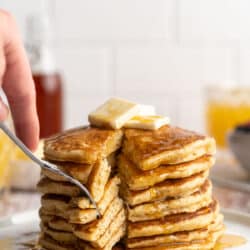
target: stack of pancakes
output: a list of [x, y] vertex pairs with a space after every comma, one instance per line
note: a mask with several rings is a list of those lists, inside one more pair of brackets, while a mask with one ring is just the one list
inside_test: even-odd
[[126, 129], [122, 150], [118, 160], [119, 173], [122, 181], [120, 192], [127, 205], [127, 228], [126, 245], [127, 249], [142, 250], [157, 249], [161, 250], [166, 249], [184, 250], [195, 249], [212, 249], [218, 239], [223, 233], [224, 229], [223, 222], [223, 217], [219, 212], [219, 205], [212, 197], [211, 191], [212, 187], [210, 180], [208, 178], [209, 170], [214, 163], [215, 141], [211, 138], [203, 136], [193, 132], [170, 126], [165, 126], [155, 131], [150, 131], [134, 129]]
[[123, 134], [121, 130], [112, 130], [87, 127], [69, 131], [46, 140], [44, 150], [45, 159], [55, 164], [61, 169], [78, 180], [86, 186], [97, 204], [101, 214], [101, 218], [97, 218], [97, 212], [87, 197], [83, 195], [78, 187], [68, 182], [63, 177], [42, 169], [42, 176], [37, 188], [43, 195], [41, 200], [42, 206], [40, 210], [41, 224], [41, 232], [40, 243], [43, 248], [52, 250], [81, 249], [97, 249], [110, 250], [124, 236], [126, 223], [125, 212], [123, 202], [118, 196], [120, 180], [116, 173], [115, 162], [115, 153], [121, 146]]

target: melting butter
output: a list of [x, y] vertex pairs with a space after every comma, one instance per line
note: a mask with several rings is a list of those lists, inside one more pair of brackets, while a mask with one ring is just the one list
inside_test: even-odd
[[230, 248], [239, 246], [243, 245], [247, 243], [247, 240], [243, 237], [238, 235], [226, 234], [222, 236], [216, 244], [216, 245], [213, 250], [223, 250], [227, 248]]

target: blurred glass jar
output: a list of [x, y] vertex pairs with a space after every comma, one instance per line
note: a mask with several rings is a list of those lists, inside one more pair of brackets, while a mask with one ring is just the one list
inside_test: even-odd
[[[9, 163], [11, 169], [15, 170], [13, 171], [12, 171], [9, 182], [11, 188], [22, 190], [34, 191], [36, 189], [36, 185], [38, 182], [40, 178], [40, 168], [37, 164], [32, 161], [16, 146], [14, 146], [13, 155]], [[41, 140], [36, 151], [33, 153], [39, 158], [43, 158], [43, 140]]]
[[[10, 162], [13, 156], [13, 151], [14, 145], [12, 142], [3, 131], [0, 130], [0, 193], [4, 193], [2, 192], [10, 187], [10, 183], [11, 171]], [[6, 122], [10, 124], [10, 121], [8, 121]]]
[[236, 126], [250, 120], [250, 88], [244, 87], [233, 87], [229, 88], [217, 87], [211, 87], [206, 87], [206, 111], [205, 109], [206, 126], [207, 132], [216, 139], [218, 147], [223, 149], [227, 147], [227, 133]]

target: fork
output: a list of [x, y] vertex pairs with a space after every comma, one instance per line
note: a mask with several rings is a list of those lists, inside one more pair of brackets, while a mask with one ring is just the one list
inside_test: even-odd
[[0, 129], [2, 129], [9, 138], [27, 155], [31, 160], [37, 164], [42, 168], [50, 171], [63, 177], [68, 181], [72, 183], [80, 188], [81, 192], [87, 196], [97, 212], [97, 218], [101, 218], [101, 215], [96, 203], [87, 188], [81, 183], [77, 180], [72, 177], [61, 170], [54, 164], [51, 163], [44, 160], [42, 160], [37, 157], [23, 144], [19, 138], [15, 136], [9, 128], [2, 122], [0, 122]]

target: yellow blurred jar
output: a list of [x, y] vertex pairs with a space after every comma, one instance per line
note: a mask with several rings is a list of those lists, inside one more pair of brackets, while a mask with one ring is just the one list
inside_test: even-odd
[[250, 120], [250, 88], [228, 88], [210, 87], [206, 89], [207, 104], [206, 102], [206, 127], [208, 132], [211, 136], [215, 137], [217, 144], [220, 148], [225, 148], [227, 145], [226, 141], [227, 133], [236, 126], [242, 123], [246, 122]]
[[9, 187], [10, 181], [11, 170], [10, 165], [11, 158], [13, 157], [13, 148], [14, 146], [11, 140], [1, 131], [0, 132], [0, 191], [3, 191], [4, 189]]

